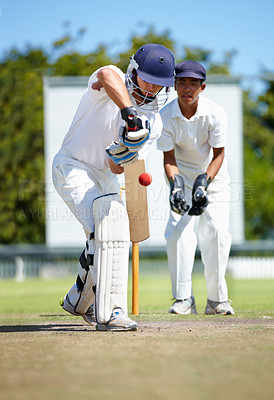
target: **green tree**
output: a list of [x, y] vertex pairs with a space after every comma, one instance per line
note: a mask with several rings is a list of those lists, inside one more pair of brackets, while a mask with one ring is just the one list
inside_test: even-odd
[[[271, 109], [274, 97], [273, 84], [272, 82], [266, 95], [260, 97], [260, 101], [252, 101], [248, 92], [244, 93], [244, 171], [245, 193], [245, 219], [246, 239], [269, 239], [274, 237], [274, 204], [273, 199], [274, 175], [274, 160], [273, 156], [274, 144], [274, 127], [268, 122], [274, 121], [274, 108]], [[265, 112], [261, 114], [262, 104], [263, 101]]]
[[267, 81], [267, 87], [266, 91], [263, 95], [259, 96], [258, 101], [259, 101], [258, 105], [261, 110], [263, 110], [261, 113], [261, 118], [264, 123], [264, 125], [268, 127], [272, 132], [273, 134], [274, 126], [274, 78], [273, 74], [269, 74], [271, 80]]
[[0, 95], [0, 162], [1, 180], [0, 203], [0, 243], [38, 243], [44, 241], [44, 198], [43, 193], [44, 161], [43, 138], [43, 100], [42, 79], [43, 71], [47, 64], [47, 57], [41, 49], [27, 49], [24, 53], [12, 48], [0, 65], [0, 84], [1, 88]]
[[71, 76], [77, 76], [81, 75], [88, 76], [94, 71], [103, 65], [108, 65], [113, 63], [111, 58], [107, 55], [107, 46], [101, 45], [92, 53], [83, 55], [76, 52], [65, 54], [58, 58], [55, 63], [51, 65], [50, 73], [54, 75]]
[[215, 74], [230, 75], [231, 61], [232, 63], [233, 58], [236, 54], [235, 50], [228, 51], [224, 53], [223, 58], [218, 64], [213, 59], [214, 54], [212, 50], [204, 49], [200, 47], [192, 47], [184, 46], [183, 49], [183, 57], [178, 62], [185, 60], [195, 61], [203, 64], [207, 71], [207, 74]]

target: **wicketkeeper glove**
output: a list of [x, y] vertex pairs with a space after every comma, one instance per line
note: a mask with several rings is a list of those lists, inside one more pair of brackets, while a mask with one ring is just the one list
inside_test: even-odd
[[124, 166], [129, 164], [134, 161], [138, 154], [138, 152], [131, 152], [127, 147], [122, 144], [115, 142], [113, 142], [110, 146], [105, 149], [107, 153], [114, 163], [120, 166], [124, 167]]
[[170, 196], [169, 198], [171, 209], [175, 212], [181, 215], [183, 215], [188, 211], [189, 207], [186, 203], [185, 194], [185, 189], [184, 180], [182, 176], [175, 174], [174, 177], [174, 181], [171, 177], [170, 182]]
[[135, 108], [131, 107], [127, 107], [121, 110], [122, 119], [125, 120], [126, 124], [125, 126], [121, 127], [119, 135], [119, 143], [123, 143], [131, 152], [135, 152], [141, 149], [149, 138], [150, 134], [150, 125], [149, 121], [146, 116], [138, 116]]
[[189, 211], [188, 214], [197, 216], [201, 215], [207, 206], [208, 204], [207, 188], [211, 181], [211, 180], [210, 176], [207, 180], [207, 175], [205, 172], [204, 174], [198, 175], [194, 182], [192, 192], [192, 206]]

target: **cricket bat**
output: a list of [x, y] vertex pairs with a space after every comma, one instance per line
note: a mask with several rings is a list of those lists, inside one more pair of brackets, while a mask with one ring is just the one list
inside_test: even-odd
[[126, 206], [129, 219], [130, 235], [130, 239], [132, 243], [132, 315], [139, 315], [139, 242], [146, 240], [150, 236], [147, 197], [147, 188], [139, 183], [139, 175], [145, 172], [145, 164], [144, 160], [137, 160], [137, 161], [124, 167], [126, 200]]
[[130, 238], [131, 242], [135, 243], [140, 242], [146, 240], [150, 236], [149, 227], [148, 207], [147, 198], [147, 188], [139, 183], [139, 175], [145, 172], [145, 164], [144, 160], [137, 160], [137, 161], [124, 167], [125, 181], [126, 202], [126, 206], [129, 219], [130, 234]]

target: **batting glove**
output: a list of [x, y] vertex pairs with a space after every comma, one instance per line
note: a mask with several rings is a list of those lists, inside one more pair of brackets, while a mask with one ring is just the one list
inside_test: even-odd
[[129, 164], [134, 161], [134, 160], [138, 154], [138, 152], [133, 153], [132, 151], [131, 153], [127, 147], [116, 142], [113, 142], [110, 146], [105, 149], [107, 153], [114, 163], [120, 166], [124, 167], [124, 166]]
[[122, 119], [125, 120], [126, 124], [125, 126], [121, 127], [119, 134], [120, 135], [119, 142], [124, 144], [131, 152], [135, 152], [141, 149], [149, 138], [150, 134], [150, 125], [149, 121], [146, 116], [138, 116], [136, 110], [132, 107], [127, 107], [121, 110]]
[[188, 211], [189, 207], [186, 203], [185, 194], [185, 189], [184, 180], [182, 176], [175, 174], [174, 177], [174, 181], [171, 177], [170, 184], [170, 196], [169, 198], [171, 209], [178, 214], [183, 215]]
[[205, 209], [208, 205], [208, 203], [207, 188], [211, 181], [211, 180], [210, 176], [207, 180], [207, 174], [205, 173], [198, 176], [197, 177], [194, 182], [192, 192], [192, 206], [189, 211], [189, 215], [193, 215], [198, 216], [202, 214]]

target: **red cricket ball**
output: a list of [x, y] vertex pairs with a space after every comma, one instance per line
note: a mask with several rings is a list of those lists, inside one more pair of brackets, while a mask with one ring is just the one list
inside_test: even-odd
[[152, 176], [148, 173], [145, 172], [145, 173], [140, 174], [139, 179], [139, 183], [144, 186], [147, 186], [151, 184], [152, 180]]

